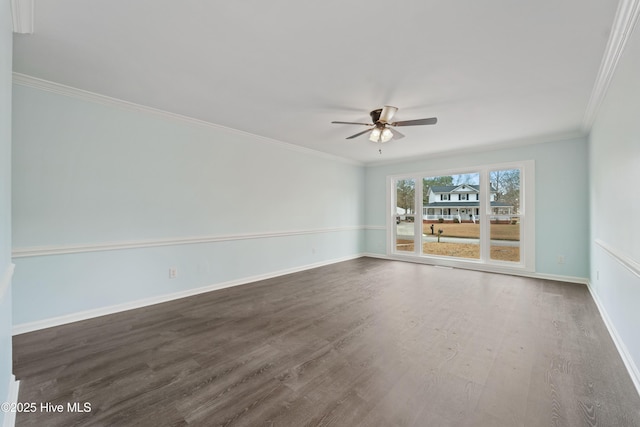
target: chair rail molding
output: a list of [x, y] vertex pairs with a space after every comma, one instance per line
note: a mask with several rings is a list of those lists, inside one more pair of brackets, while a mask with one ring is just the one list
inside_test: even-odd
[[640, 264], [606, 243], [600, 239], [595, 239], [594, 242], [611, 256], [620, 264], [640, 279]]
[[364, 230], [365, 226], [344, 226], [329, 228], [296, 230], [272, 232], [253, 233], [210, 236], [201, 236], [178, 238], [173, 238], [116, 242], [111, 242], [91, 244], [67, 245], [39, 247], [14, 248], [12, 252], [12, 258], [38, 257], [42, 256], [118, 250], [122, 250], [166, 246], [199, 244], [220, 242], [242, 240], [272, 238], [317, 234]]

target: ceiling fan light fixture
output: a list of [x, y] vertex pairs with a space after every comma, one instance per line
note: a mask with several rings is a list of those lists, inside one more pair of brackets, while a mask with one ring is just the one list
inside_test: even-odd
[[390, 129], [385, 127], [384, 130], [382, 130], [380, 138], [381, 143], [385, 143], [389, 141], [393, 138], [393, 134], [391, 130]]
[[385, 143], [393, 139], [393, 133], [388, 127], [376, 126], [371, 132], [369, 139], [372, 142], [381, 143]]
[[371, 132], [369, 139], [372, 142], [380, 142], [381, 134], [382, 133], [380, 129], [381, 128], [375, 127]]

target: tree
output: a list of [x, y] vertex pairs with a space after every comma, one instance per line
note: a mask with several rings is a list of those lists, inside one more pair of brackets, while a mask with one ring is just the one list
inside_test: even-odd
[[433, 177], [423, 178], [423, 202], [424, 204], [428, 203], [428, 197], [430, 190], [434, 186], [449, 186], [453, 185], [453, 176], [441, 176], [437, 177]]
[[490, 172], [490, 180], [492, 188], [496, 191], [495, 200], [505, 202], [514, 208], [514, 213], [520, 213], [520, 169], [512, 169], [510, 170], [499, 170]]
[[478, 184], [479, 176], [477, 173], [470, 173], [468, 174], [463, 174], [455, 175], [455, 183], [451, 184], [456, 186], [464, 184], [472, 185], [476, 185]]
[[397, 181], [397, 206], [400, 208], [405, 210], [405, 214], [414, 212], [415, 186], [415, 181], [412, 179], [408, 179], [406, 180], [401, 180]]

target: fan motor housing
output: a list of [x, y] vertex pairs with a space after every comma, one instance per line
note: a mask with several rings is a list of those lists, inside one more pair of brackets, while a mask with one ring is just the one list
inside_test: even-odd
[[382, 114], [382, 109], [377, 109], [370, 112], [370, 115], [374, 124], [378, 122], [380, 118], [381, 112]]

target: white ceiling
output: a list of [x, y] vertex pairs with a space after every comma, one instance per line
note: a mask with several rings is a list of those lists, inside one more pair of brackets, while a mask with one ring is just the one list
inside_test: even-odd
[[[35, 34], [14, 36], [14, 71], [43, 79], [366, 163], [531, 140], [579, 134], [614, 20], [617, 0], [471, 0], [341, 1], [249, 0], [242, 1], [164, 0], [35, 0]], [[368, 111], [386, 105], [399, 107], [395, 121], [437, 116], [438, 125], [400, 128], [406, 138], [380, 146], [368, 141], [366, 136], [349, 141], [344, 138], [365, 128], [329, 123], [333, 121], [369, 121]]]

